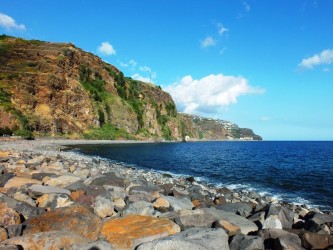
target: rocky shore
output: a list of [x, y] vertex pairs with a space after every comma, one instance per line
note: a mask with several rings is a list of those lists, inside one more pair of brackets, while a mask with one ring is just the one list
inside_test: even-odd
[[63, 145], [85, 143], [89, 142], [67, 141], [37, 140], [35, 141], [0, 141], [0, 249], [128, 249], [147, 250], [162, 249], [220, 249], [333, 249], [333, 214], [302, 206], [279, 202], [269, 197], [261, 196], [253, 191], [219, 188], [198, 182], [192, 177], [178, 177], [136, 169], [126, 166], [61, 150]]

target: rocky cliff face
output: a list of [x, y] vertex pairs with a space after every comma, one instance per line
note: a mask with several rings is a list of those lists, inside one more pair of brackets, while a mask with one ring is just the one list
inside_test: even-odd
[[181, 140], [187, 135], [194, 139], [223, 139], [234, 136], [223, 128], [223, 126], [207, 121], [198, 121], [189, 116], [177, 114], [175, 105], [170, 95], [154, 85], [127, 78], [115, 67], [102, 61], [99, 57], [81, 50], [72, 44], [43, 42], [35, 40], [28, 41], [3, 35], [0, 39], [0, 129], [14, 131], [31, 131], [37, 135], [80, 137], [100, 139], [154, 139]]

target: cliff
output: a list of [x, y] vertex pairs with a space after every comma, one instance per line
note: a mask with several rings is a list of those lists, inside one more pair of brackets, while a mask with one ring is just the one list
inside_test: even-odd
[[1, 35], [0, 40], [0, 130], [4, 133], [14, 132], [16, 134], [30, 132], [38, 136], [57, 136], [74, 138], [115, 139], [152, 139], [181, 140], [186, 136], [196, 139], [224, 139], [235, 136], [224, 129], [221, 125], [213, 124], [207, 120], [199, 121], [182, 114], [177, 114], [176, 107], [170, 95], [155, 85], [141, 82], [123, 76], [122, 72], [110, 64], [103, 62], [99, 57], [75, 47], [73, 44], [44, 42], [35, 40], [27, 40]]

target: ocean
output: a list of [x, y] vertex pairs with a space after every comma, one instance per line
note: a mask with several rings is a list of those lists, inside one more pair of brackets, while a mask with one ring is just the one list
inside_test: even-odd
[[244, 189], [253, 190], [263, 195], [268, 195], [284, 201], [299, 204], [305, 204], [311, 207], [317, 207], [322, 210], [328, 210], [333, 211], [333, 142], [327, 141], [224, 141], [217, 142], [162, 143], [122, 144], [98, 145], [77, 145], [73, 147], [83, 154], [97, 156], [143, 169], [152, 170], [179, 176], [193, 176], [197, 180], [223, 187], [234, 189]]

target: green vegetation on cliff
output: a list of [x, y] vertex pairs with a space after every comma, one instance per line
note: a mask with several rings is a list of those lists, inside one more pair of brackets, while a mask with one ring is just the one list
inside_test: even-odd
[[186, 136], [192, 139], [224, 139], [237, 136], [225, 130], [221, 124], [212, 122], [208, 120], [198, 120], [178, 114], [173, 100], [169, 94], [163, 91], [161, 87], [135, 80], [124, 76], [122, 72], [110, 64], [104, 62], [99, 58], [76, 47], [72, 44], [43, 42], [35, 40], [27, 40], [1, 35], [0, 40], [0, 125], [1, 131], [10, 130], [25, 136], [32, 132], [37, 135], [59, 136], [94, 139], [179, 140], [183, 140]]

